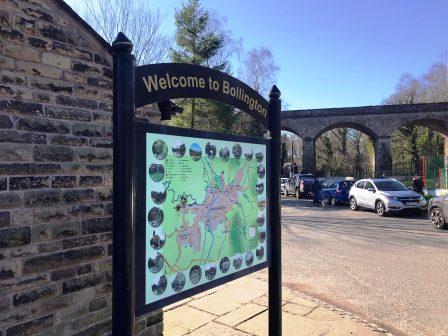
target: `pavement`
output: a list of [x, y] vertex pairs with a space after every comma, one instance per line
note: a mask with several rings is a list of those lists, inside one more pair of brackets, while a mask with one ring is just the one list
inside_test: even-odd
[[345, 207], [313, 207], [311, 200], [299, 200], [290, 197], [282, 199], [282, 268], [283, 286], [322, 300], [342, 309], [356, 313], [362, 318], [374, 322], [397, 335], [418, 336], [448, 336], [448, 230], [437, 230], [432, 227], [426, 217], [396, 216], [382, 218], [372, 211], [360, 211], [354, 212]]
[[[228, 283], [184, 300], [165, 308], [164, 317], [164, 335], [169, 336], [189, 335], [194, 336], [268, 336], [268, 290], [266, 278], [267, 271], [261, 271]], [[375, 336], [384, 335], [391, 336], [392, 334], [376, 325], [344, 311], [287, 288], [283, 288], [282, 292], [283, 302], [282, 309], [283, 331], [282, 335], [301, 336]]]

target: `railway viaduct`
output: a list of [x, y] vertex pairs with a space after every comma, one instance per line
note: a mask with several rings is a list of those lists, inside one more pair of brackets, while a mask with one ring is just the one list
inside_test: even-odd
[[322, 134], [334, 128], [346, 127], [358, 130], [368, 135], [373, 140], [375, 155], [375, 173], [388, 172], [392, 170], [391, 146], [391, 134], [400, 127], [406, 125], [417, 125], [424, 126], [448, 136], [448, 103], [431, 103], [425, 104], [387, 105], [339, 108], [292, 110], [282, 112], [282, 129], [294, 133], [303, 139], [303, 169], [308, 172], [314, 172], [316, 168], [315, 149], [316, 139]]

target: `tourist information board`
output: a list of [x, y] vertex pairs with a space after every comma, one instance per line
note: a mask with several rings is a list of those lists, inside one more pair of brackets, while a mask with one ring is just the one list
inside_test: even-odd
[[267, 266], [267, 232], [269, 232], [268, 211], [266, 202], [268, 166], [267, 149], [268, 141], [263, 139], [233, 136], [193, 131], [177, 128], [143, 124], [137, 128], [136, 141], [139, 146], [137, 153], [138, 169], [145, 172], [137, 182], [137, 205], [136, 242], [137, 246], [136, 267], [145, 271], [137, 274], [137, 292], [143, 293], [137, 301], [137, 306], [149, 311]]
[[[181, 299], [269, 266], [269, 335], [281, 335], [281, 274], [280, 171], [281, 109], [280, 92], [274, 84], [269, 95], [269, 102], [246, 84], [223, 72], [193, 64], [155, 64], [136, 66], [132, 42], [120, 32], [112, 45], [113, 61], [113, 126], [113, 246], [112, 330], [114, 335], [136, 335], [135, 318]], [[267, 130], [264, 138], [253, 138], [157, 125], [135, 117], [136, 109], [152, 104], [160, 109], [162, 120], [169, 120], [171, 114], [179, 111], [172, 100], [193, 98], [210, 99], [227, 104], [249, 115]]]

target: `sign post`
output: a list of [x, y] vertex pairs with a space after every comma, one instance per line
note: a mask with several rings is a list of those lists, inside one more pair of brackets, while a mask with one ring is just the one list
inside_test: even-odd
[[[135, 317], [141, 315], [269, 266], [269, 336], [281, 335], [281, 277], [280, 168], [281, 137], [280, 120], [280, 91], [274, 85], [269, 95], [269, 102], [246, 84], [231, 76], [213, 69], [191, 64], [155, 64], [136, 67], [131, 42], [120, 32], [112, 45], [114, 64], [114, 89], [113, 138], [114, 142], [113, 191], [114, 210], [113, 227], [113, 335], [135, 335]], [[268, 138], [253, 138], [158, 125], [133, 119], [135, 108], [157, 103], [165, 120], [173, 113], [182, 111], [170, 101], [177, 98], [205, 98], [226, 103], [247, 113], [268, 129]]]
[[135, 313], [133, 276], [134, 216], [134, 177], [133, 172], [134, 128], [134, 108], [135, 58], [131, 53], [133, 46], [131, 42], [123, 33], [119, 33], [112, 45], [113, 61], [113, 73], [114, 77], [113, 86], [113, 259], [112, 298], [113, 302], [112, 313], [113, 325], [112, 329], [113, 335], [135, 335]]

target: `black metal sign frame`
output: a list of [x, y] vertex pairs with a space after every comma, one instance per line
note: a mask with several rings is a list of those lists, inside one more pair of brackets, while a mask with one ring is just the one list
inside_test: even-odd
[[[178, 301], [233, 280], [262, 269], [269, 266], [270, 256], [270, 235], [268, 234], [266, 238], [266, 251], [267, 261], [236, 272], [214, 280], [158, 301], [153, 304], [145, 304], [146, 293], [145, 289], [145, 270], [142, 265], [146, 265], [146, 259], [144, 254], [146, 241], [146, 210], [145, 208], [147, 199], [146, 190], [146, 173], [145, 159], [148, 148], [146, 148], [146, 133], [153, 133], [198, 138], [257, 144], [261, 144], [266, 146], [266, 177], [271, 173], [270, 160], [270, 142], [266, 139], [240, 136], [194, 130], [140, 122], [135, 122], [135, 156], [141, 158], [136, 163], [135, 169], [136, 189], [136, 201], [135, 252], [135, 264], [138, 265], [135, 269], [135, 289], [139, 294], [136, 298], [136, 315], [139, 316]], [[269, 232], [270, 228], [269, 193], [266, 196], [266, 232]], [[271, 180], [266, 179], [266, 188], [269, 190]]]
[[[146, 174], [145, 168], [141, 170], [135, 158], [142, 155], [141, 137], [147, 130], [154, 129], [161, 131], [191, 134], [197, 137], [207, 137], [207, 134], [217, 138], [239, 139], [239, 137], [170, 128], [137, 122], [134, 118], [134, 109], [152, 103], [160, 103], [171, 98], [208, 98], [227, 103], [253, 116], [255, 120], [267, 127], [269, 136], [266, 168], [270, 171], [270, 180], [266, 189], [266, 200], [270, 204], [266, 215], [269, 220], [267, 249], [268, 261], [262, 266], [269, 266], [269, 336], [282, 334], [281, 314], [281, 237], [280, 214], [280, 190], [281, 110], [280, 91], [274, 85], [269, 95], [269, 102], [247, 85], [233, 77], [215, 70], [195, 65], [183, 64], [159, 64], [136, 67], [131, 42], [123, 33], [119, 33], [112, 45], [114, 83], [113, 84], [113, 194], [113, 246], [112, 331], [114, 336], [135, 335], [135, 317], [161, 305], [144, 307], [141, 302], [142, 293], [135, 293], [135, 283], [141, 281], [141, 272], [136, 266], [136, 255], [139, 268], [141, 264], [139, 253], [135, 253], [136, 239], [140, 245], [141, 228], [136, 228], [135, 223], [141, 220], [142, 211], [137, 202], [136, 194], [141, 193], [141, 174]], [[217, 280], [213, 285], [194, 288], [188, 294], [190, 295], [224, 282]], [[247, 274], [242, 272], [223, 279], [228, 280]], [[251, 273], [255, 268], [251, 268], [247, 273]]]

